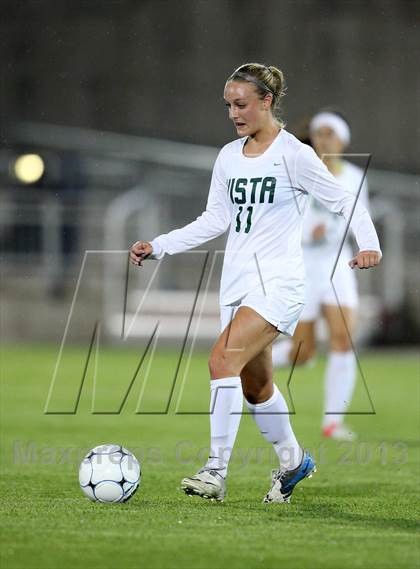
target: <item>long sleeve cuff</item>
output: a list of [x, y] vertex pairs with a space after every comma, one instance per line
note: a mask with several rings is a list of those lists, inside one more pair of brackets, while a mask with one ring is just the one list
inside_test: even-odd
[[369, 214], [364, 208], [360, 208], [357, 205], [350, 226], [353, 231], [360, 251], [370, 250], [377, 251], [382, 254], [381, 252], [379, 240], [373, 223]]
[[163, 258], [165, 254], [165, 252], [161, 246], [156, 237], [156, 239], [152, 240], [150, 243], [153, 249], [153, 251], [149, 258], [155, 260], [159, 260]]

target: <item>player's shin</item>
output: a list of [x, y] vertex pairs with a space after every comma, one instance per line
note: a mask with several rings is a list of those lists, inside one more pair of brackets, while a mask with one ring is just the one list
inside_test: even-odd
[[257, 404], [246, 403], [249, 410], [252, 414], [256, 423], [265, 439], [273, 444], [273, 447], [279, 459], [281, 467], [290, 470], [296, 468], [301, 462], [303, 453], [301, 448], [298, 443], [291, 426], [287, 404], [284, 398], [278, 389], [274, 384], [274, 391], [272, 396], [267, 401]]
[[210, 402], [210, 453], [208, 461], [205, 468], [211, 470], [216, 470], [221, 476], [226, 477], [229, 462], [241, 419], [243, 400], [241, 381], [240, 377], [230, 377], [210, 381], [210, 389], [211, 393]]

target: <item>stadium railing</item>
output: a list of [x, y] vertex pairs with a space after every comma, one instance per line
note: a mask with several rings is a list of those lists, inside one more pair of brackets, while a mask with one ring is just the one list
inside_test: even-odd
[[[205, 203], [212, 168], [217, 152], [215, 148], [162, 140], [51, 125], [25, 123], [17, 126], [14, 132], [15, 141], [40, 151], [77, 152], [81, 157], [81, 166], [86, 172], [86, 183], [76, 204], [67, 203], [45, 188], [36, 190], [4, 184], [0, 190], [2, 198], [1, 228], [3, 271], [2, 285], [8, 306], [6, 322], [9, 336], [13, 339], [21, 329], [22, 305], [19, 299], [30, 289], [32, 306], [39, 304], [39, 317], [45, 324], [41, 338], [48, 339], [48, 319], [54, 311], [41, 309], [52, 297], [57, 299], [56, 311], [64, 309], [73, 293], [75, 281], [85, 251], [119, 251], [125, 256], [128, 244], [140, 237], [148, 238], [190, 221], [200, 214]], [[384, 312], [396, 313], [404, 303], [411, 302], [412, 287], [417, 277], [411, 263], [417, 254], [412, 239], [418, 236], [417, 219], [419, 176], [370, 169], [368, 173], [373, 215], [378, 225], [384, 252], [384, 263], [374, 272], [363, 272], [360, 281], [362, 300], [360, 338], [365, 341], [375, 332], [372, 322], [377, 321]], [[181, 333], [186, 313], [191, 305], [191, 285], [196, 277], [191, 270], [191, 256], [182, 255], [164, 261], [154, 281], [142, 317], [154, 321], [166, 317], [166, 323], [161, 328], [162, 339], [169, 340]], [[135, 313], [138, 300], [147, 288], [131, 270], [129, 277], [128, 293], [123, 305], [121, 298], [122, 283], [126, 277], [126, 267], [113, 256], [97, 255], [97, 271], [90, 271], [86, 294], [80, 296], [88, 311], [93, 291], [102, 290], [101, 309], [106, 328], [111, 336], [119, 334], [122, 312], [126, 310], [128, 318]], [[217, 277], [218, 267], [209, 284], [206, 297], [197, 298], [196, 310], [203, 309], [197, 335], [205, 341], [213, 337], [218, 328]], [[149, 327], [138, 324], [130, 329], [133, 337], [142, 336]], [[223, 250], [225, 239], [218, 239], [207, 248], [212, 252]], [[28, 336], [38, 333], [35, 328], [29, 327]], [[66, 230], [71, 239], [66, 245]], [[144, 283], [151, 276], [144, 273]]]

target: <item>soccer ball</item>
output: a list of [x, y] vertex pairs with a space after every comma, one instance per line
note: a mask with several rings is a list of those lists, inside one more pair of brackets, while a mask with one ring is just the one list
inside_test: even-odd
[[123, 447], [115, 444], [105, 444], [93, 448], [86, 456], [80, 464], [79, 473], [79, 480], [81, 489], [90, 500], [108, 503], [124, 502], [131, 498], [138, 488], [141, 480], [141, 471], [139, 462], [133, 454]]

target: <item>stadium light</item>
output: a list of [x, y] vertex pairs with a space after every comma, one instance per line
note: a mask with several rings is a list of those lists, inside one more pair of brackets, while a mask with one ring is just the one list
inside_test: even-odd
[[30, 184], [38, 181], [43, 175], [45, 168], [44, 162], [38, 154], [25, 154], [18, 157], [15, 162], [13, 168], [14, 174], [19, 181], [25, 184]]

